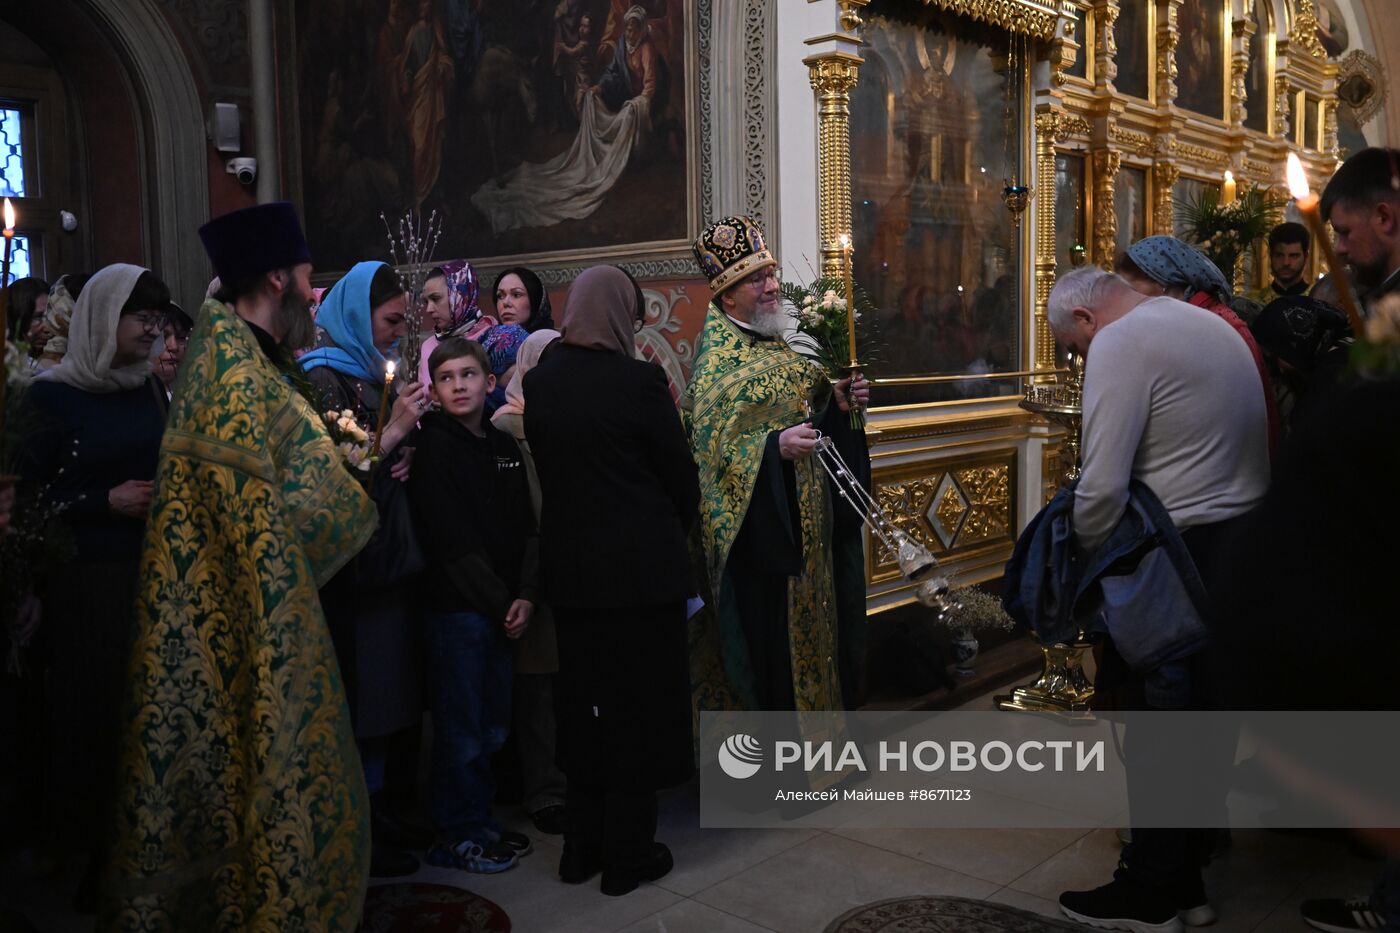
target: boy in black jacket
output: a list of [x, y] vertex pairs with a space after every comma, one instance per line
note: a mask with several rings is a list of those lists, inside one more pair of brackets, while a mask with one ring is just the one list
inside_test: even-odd
[[503, 830], [490, 816], [495, 789], [489, 760], [507, 739], [513, 664], [507, 640], [520, 637], [529, 622], [535, 603], [537, 542], [525, 468], [516, 441], [484, 419], [484, 404], [495, 383], [484, 348], [474, 341], [454, 337], [442, 342], [429, 357], [430, 394], [442, 409], [423, 416], [408, 490], [415, 521], [429, 564], [424, 600], [434, 744], [432, 754], [432, 814], [439, 842], [428, 854], [429, 863], [481, 873], [505, 871], [531, 850], [528, 836]]

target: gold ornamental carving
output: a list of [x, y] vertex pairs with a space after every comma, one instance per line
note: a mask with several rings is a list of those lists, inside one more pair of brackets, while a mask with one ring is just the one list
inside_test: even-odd
[[1289, 43], [1299, 45], [1315, 58], [1326, 59], [1328, 53], [1318, 36], [1320, 24], [1317, 18], [1314, 0], [1296, 0], [1296, 7], [1292, 28], [1288, 37]]
[[1010, 521], [1010, 465], [1001, 464], [996, 466], [978, 467], [956, 471], [953, 475], [968, 501], [968, 511], [955, 542], [955, 546], [976, 544], [995, 537], [1008, 535]]
[[1235, 38], [1231, 63], [1231, 89], [1230, 116], [1232, 125], [1239, 126], [1245, 122], [1248, 107], [1246, 81], [1250, 58], [1251, 38], [1257, 29], [1252, 18], [1247, 18], [1233, 20], [1233, 34]]
[[1172, 235], [1174, 231], [1174, 208], [1172, 194], [1174, 186], [1180, 176], [1180, 167], [1174, 163], [1166, 161], [1158, 161], [1153, 165], [1154, 197], [1154, 233], [1160, 235]]
[[1161, 14], [1157, 24], [1156, 47], [1156, 70], [1157, 90], [1156, 105], [1163, 106], [1174, 103], [1178, 92], [1177, 84], [1178, 70], [1175, 55], [1179, 35], [1177, 26], [1178, 10], [1182, 0], [1167, 0], [1159, 9]]
[[1048, 41], [1054, 37], [1060, 14], [1054, 3], [1037, 0], [922, 0], [927, 5], [937, 7], [1017, 33], [1028, 34]]
[[1048, 504], [1054, 497], [1061, 487], [1061, 478], [1065, 468], [1063, 442], [1046, 442], [1042, 448], [1041, 478], [1042, 484], [1042, 504]]
[[1174, 154], [1195, 162], [1213, 166], [1227, 166], [1230, 162], [1230, 155], [1225, 151], [1198, 146], [1173, 139], [1168, 149]]
[[1114, 204], [1117, 173], [1121, 165], [1121, 152], [1114, 150], [1098, 150], [1093, 153], [1094, 161], [1094, 261], [1105, 270], [1112, 271], [1116, 251], [1117, 225], [1116, 213]]
[[819, 235], [822, 275], [840, 276], [842, 259], [838, 237], [851, 234], [851, 188], [849, 110], [850, 91], [856, 86], [861, 59], [847, 53], [837, 52], [803, 61], [808, 65], [810, 83], [818, 97]]
[[1056, 142], [1063, 142], [1072, 137], [1087, 139], [1091, 137], [1093, 132], [1092, 124], [1087, 120], [1077, 115], [1061, 114], [1055, 133]]
[[1142, 156], [1149, 155], [1153, 150], [1154, 145], [1152, 137], [1145, 133], [1136, 132], [1114, 124], [1109, 136], [1115, 141], [1121, 143], [1125, 149], [1131, 150], [1135, 154]]
[[1290, 122], [1292, 90], [1286, 76], [1280, 75], [1275, 78], [1275, 109], [1273, 135], [1282, 139], [1290, 138]]
[[940, 525], [955, 537], [959, 528], [961, 520], [969, 507], [968, 503], [954, 484], [949, 484], [945, 489], [934, 511], [935, 516]]
[[869, 0], [838, 0], [841, 11], [839, 20], [842, 30], [851, 35], [857, 35], [859, 30], [863, 23], [858, 10], [868, 4]]
[[[1049, 294], [1056, 277], [1055, 231], [1056, 225], [1055, 198], [1043, 196], [1036, 205], [1036, 249], [1033, 302], [1035, 343], [1034, 352], [1035, 370], [1049, 370], [1055, 365], [1055, 340], [1049, 326], [1047, 311]], [[1066, 131], [1067, 115], [1048, 108], [1038, 112], [1035, 117], [1036, 172], [1039, 186], [1045, 187], [1048, 180], [1055, 178], [1055, 142], [1063, 140]]]
[[1102, 90], [1113, 90], [1113, 82], [1117, 75], [1117, 50], [1115, 32], [1116, 20], [1119, 14], [1118, 0], [1098, 0], [1095, 9], [1095, 66], [1096, 86]]
[[1341, 160], [1337, 114], [1338, 103], [1334, 100], [1325, 100], [1322, 104], [1324, 114], [1322, 151], [1330, 155], [1339, 161]]

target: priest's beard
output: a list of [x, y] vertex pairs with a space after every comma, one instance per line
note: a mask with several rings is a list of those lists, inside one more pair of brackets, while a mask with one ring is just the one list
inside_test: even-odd
[[790, 322], [789, 316], [783, 311], [780, 303], [776, 303], [769, 309], [765, 309], [761, 306], [756, 307], [748, 326], [754, 331], [766, 337], [779, 337], [784, 333]]
[[289, 291], [283, 295], [274, 318], [284, 333], [281, 343], [293, 351], [307, 348], [314, 342], [316, 334], [315, 324], [304, 297]]

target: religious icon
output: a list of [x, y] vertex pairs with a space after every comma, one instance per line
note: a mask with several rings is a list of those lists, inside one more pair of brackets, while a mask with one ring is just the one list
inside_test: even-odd
[[1123, 94], [1144, 99], [1149, 98], [1149, 55], [1148, 14], [1146, 2], [1129, 2], [1121, 5], [1115, 25], [1114, 34], [1117, 50], [1115, 61], [1118, 70], [1113, 84]]
[[1121, 252], [1134, 242], [1146, 236], [1147, 200], [1147, 174], [1145, 169], [1123, 166], [1117, 176], [1115, 188], [1115, 214], [1117, 223], [1116, 250]]
[[1179, 107], [1219, 120], [1225, 119], [1224, 78], [1225, 74], [1224, 33], [1224, 0], [1184, 0], [1178, 12], [1179, 40], [1176, 51], [1178, 71], [1178, 94], [1176, 102]]
[[1247, 128], [1267, 134], [1269, 126], [1269, 91], [1272, 85], [1272, 78], [1268, 69], [1268, 46], [1270, 41], [1271, 9], [1268, 0], [1251, 0], [1249, 14], [1254, 23], [1255, 31], [1250, 42], [1249, 62], [1245, 80], [1246, 96], [1246, 116], [1244, 124]]

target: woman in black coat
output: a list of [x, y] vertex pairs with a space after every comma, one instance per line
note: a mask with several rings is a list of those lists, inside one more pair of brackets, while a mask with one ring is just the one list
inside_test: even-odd
[[669, 849], [655, 841], [657, 790], [684, 782], [694, 772], [685, 601], [695, 593], [686, 543], [700, 499], [696, 468], [663, 370], [634, 358], [633, 329], [638, 292], [624, 271], [603, 265], [586, 270], [570, 289], [561, 342], [525, 379], [525, 431], [533, 449], [541, 491], [541, 564], [546, 594], [555, 612], [560, 667], [558, 685], [558, 758], [568, 780], [568, 824], [559, 872], [564, 882], [579, 883], [601, 870], [603, 893], [618, 896], [665, 874], [673, 866]]

